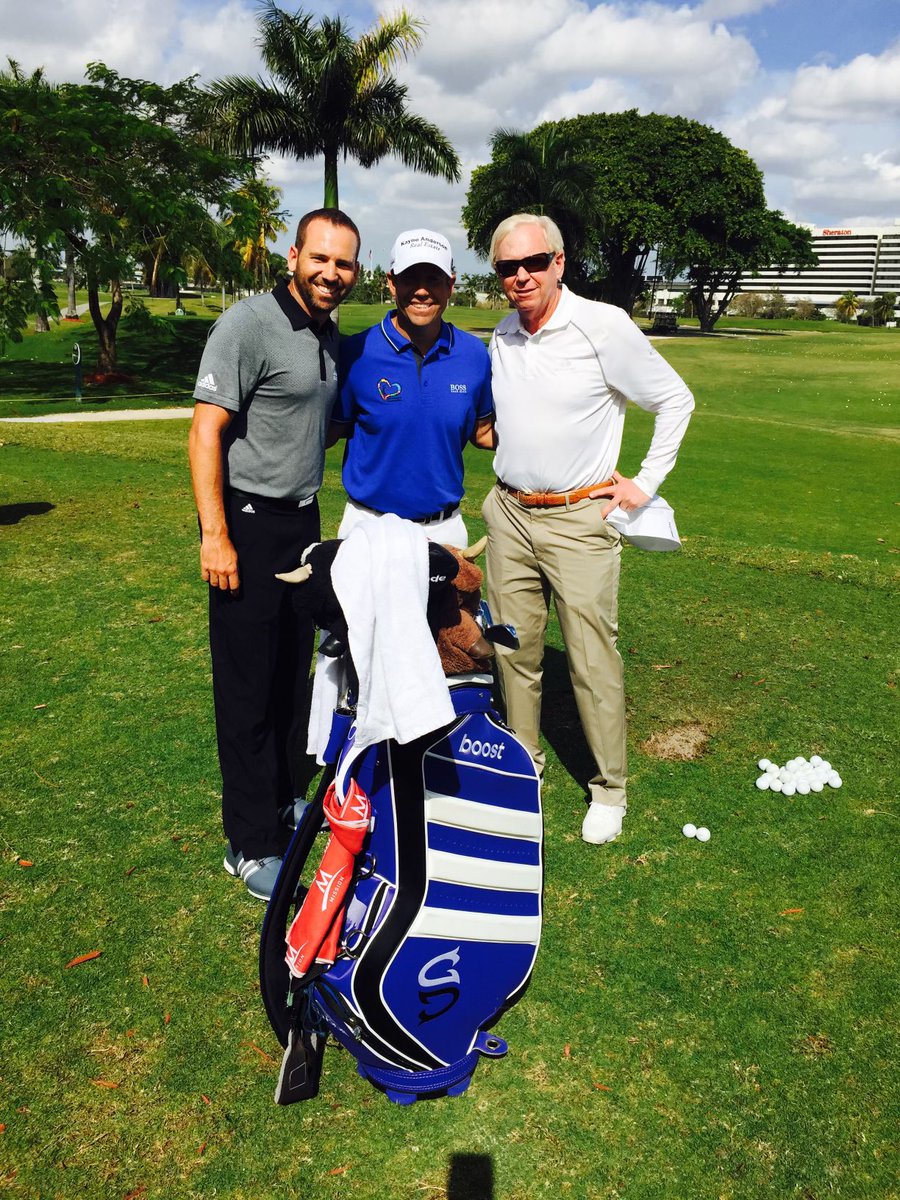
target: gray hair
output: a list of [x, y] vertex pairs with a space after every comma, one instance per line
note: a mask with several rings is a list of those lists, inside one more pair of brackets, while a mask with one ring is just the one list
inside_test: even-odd
[[526, 224], [536, 225], [543, 229], [546, 237], [548, 249], [557, 254], [564, 251], [564, 247], [562, 235], [556, 223], [549, 216], [521, 212], [512, 215], [501, 222], [495, 230], [491, 239], [489, 251], [489, 258], [492, 265], [496, 262], [496, 250], [501, 241], [518, 227]]

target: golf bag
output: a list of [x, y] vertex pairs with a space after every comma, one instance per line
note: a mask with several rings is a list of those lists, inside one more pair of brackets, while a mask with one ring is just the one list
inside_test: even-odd
[[[260, 954], [262, 995], [270, 1021], [286, 1052], [275, 1097], [280, 1104], [315, 1096], [325, 1040], [329, 1033], [357, 1058], [358, 1073], [399, 1103], [466, 1090], [480, 1055], [503, 1056], [507, 1044], [491, 1030], [496, 1020], [523, 994], [533, 970], [541, 929], [542, 827], [539, 781], [530, 755], [494, 712], [486, 676], [450, 681], [455, 721], [404, 746], [390, 740], [355, 752], [352, 711], [336, 711], [322, 784], [295, 833], [265, 917]], [[294, 976], [285, 959], [285, 933], [304, 897], [296, 895], [299, 878], [322, 824], [322, 803], [329, 812], [354, 810], [358, 855], [348, 851], [344, 868], [318, 871], [310, 892], [315, 909], [324, 911], [333, 879], [342, 872], [350, 879], [343, 910], [326, 921], [331, 949], [299, 959], [296, 930], [291, 931]], [[372, 803], [368, 826], [360, 802]]]

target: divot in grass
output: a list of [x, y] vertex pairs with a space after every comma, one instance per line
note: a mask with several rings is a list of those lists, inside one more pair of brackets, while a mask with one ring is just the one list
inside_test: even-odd
[[702, 757], [709, 739], [710, 731], [698, 722], [684, 725], [674, 726], [664, 731], [656, 733], [640, 744], [640, 749], [644, 752], [658, 758], [669, 761], [691, 761]]

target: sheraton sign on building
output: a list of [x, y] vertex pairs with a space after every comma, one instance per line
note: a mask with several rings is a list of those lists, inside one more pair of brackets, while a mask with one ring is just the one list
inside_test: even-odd
[[882, 227], [808, 227], [812, 235], [812, 247], [819, 259], [817, 267], [798, 270], [773, 268], [742, 276], [741, 291], [767, 292], [776, 288], [782, 291], [789, 300], [806, 299], [825, 306], [831, 305], [843, 292], [852, 291], [864, 300], [888, 292], [900, 293], [900, 218], [894, 225]]

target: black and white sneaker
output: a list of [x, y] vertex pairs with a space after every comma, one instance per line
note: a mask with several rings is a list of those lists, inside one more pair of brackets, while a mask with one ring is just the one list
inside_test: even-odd
[[224, 869], [230, 874], [241, 878], [251, 896], [266, 901], [270, 900], [283, 860], [282, 856], [268, 856], [256, 859], [245, 858], [242, 852], [233, 850], [229, 842], [223, 862]]
[[[302, 797], [298, 797], [290, 804], [281, 809], [279, 814], [281, 822], [289, 829], [296, 830], [300, 823], [306, 810], [311, 802]], [[331, 829], [327, 820], [323, 815], [321, 830]]]

